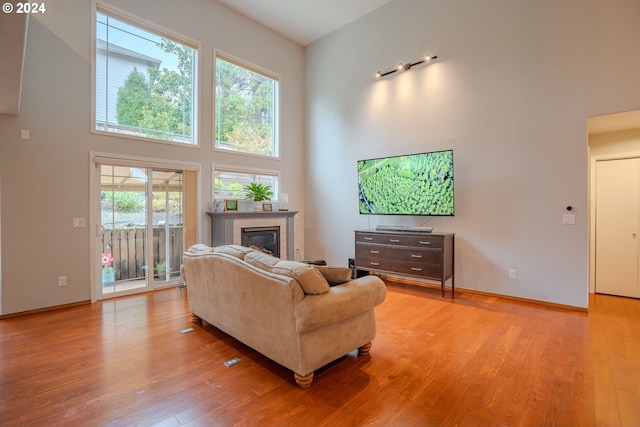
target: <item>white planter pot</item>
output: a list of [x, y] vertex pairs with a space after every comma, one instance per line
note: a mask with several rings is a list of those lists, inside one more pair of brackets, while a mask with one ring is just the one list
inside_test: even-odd
[[250, 212], [253, 210], [254, 206], [254, 202], [251, 200], [242, 199], [238, 201], [238, 210], [241, 212]]

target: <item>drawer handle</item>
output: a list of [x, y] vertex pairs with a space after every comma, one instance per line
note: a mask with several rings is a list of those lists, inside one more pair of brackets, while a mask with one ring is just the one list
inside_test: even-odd
[[416, 254], [412, 254], [412, 256], [411, 254], [412, 258], [421, 258], [424, 256]]
[[378, 254], [381, 253], [377, 250], [370, 250], [370, 253], [374, 254]]
[[429, 241], [419, 241], [420, 244], [426, 245], [430, 245], [432, 243]]
[[366, 240], [371, 241], [374, 239], [371, 237], [364, 237], [363, 239]]
[[381, 264], [378, 262], [370, 262], [370, 265], [378, 266]]
[[422, 271], [422, 268], [412, 267], [411, 269], [412, 271], [416, 271], [418, 272]]
[[396, 239], [390, 239], [390, 242], [395, 243], [397, 243], [401, 241], [397, 239]]

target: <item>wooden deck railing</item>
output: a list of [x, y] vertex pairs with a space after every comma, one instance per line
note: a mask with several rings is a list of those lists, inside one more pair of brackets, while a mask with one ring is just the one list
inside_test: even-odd
[[[113, 266], [116, 273], [115, 280], [127, 280], [145, 277], [145, 271], [147, 267], [145, 246], [146, 236], [146, 228], [127, 227], [127, 228], [105, 229], [103, 234], [102, 253], [111, 253], [114, 259]], [[153, 241], [154, 265], [150, 267], [152, 270], [157, 263], [165, 261], [173, 273], [179, 271], [183, 249], [183, 228], [179, 226], [153, 228]], [[169, 247], [169, 259], [167, 259], [166, 253], [167, 243]]]

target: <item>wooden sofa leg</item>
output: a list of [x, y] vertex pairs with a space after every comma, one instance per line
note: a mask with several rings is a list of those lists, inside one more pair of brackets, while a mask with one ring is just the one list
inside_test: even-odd
[[368, 343], [358, 348], [358, 355], [360, 356], [364, 356], [368, 355], [372, 344], [371, 342]]
[[191, 313], [192, 322], [195, 323], [200, 323], [201, 319], [200, 317], [193, 313]]
[[304, 376], [294, 372], [294, 377], [296, 382], [299, 387], [304, 389], [308, 388], [311, 384], [313, 380], [314, 376], [314, 372], [312, 372]]

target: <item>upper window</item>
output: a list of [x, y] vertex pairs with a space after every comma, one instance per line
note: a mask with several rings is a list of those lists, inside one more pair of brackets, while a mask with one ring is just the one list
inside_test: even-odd
[[214, 193], [213, 200], [230, 199], [245, 199], [245, 187], [252, 183], [257, 183], [269, 186], [274, 195], [272, 199], [276, 201], [279, 188], [279, 177], [278, 172], [272, 171], [254, 171], [239, 169], [228, 167], [220, 167], [214, 166]]
[[278, 91], [279, 83], [278, 78], [265, 72], [241, 63], [236, 60], [217, 54], [216, 59], [215, 148], [278, 158]]
[[196, 133], [196, 79], [197, 47], [195, 43], [182, 41], [162, 31], [137, 22], [133, 18], [120, 15], [98, 6], [96, 17], [95, 64], [95, 130], [114, 133], [124, 136], [131, 136], [192, 145], [197, 144]]

